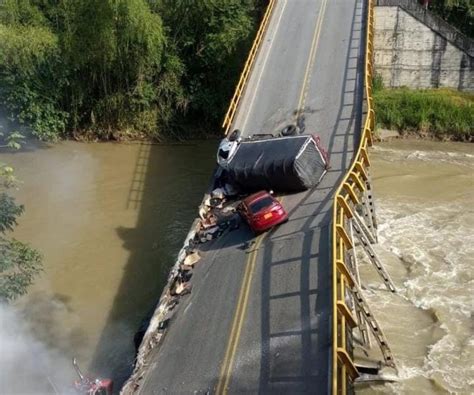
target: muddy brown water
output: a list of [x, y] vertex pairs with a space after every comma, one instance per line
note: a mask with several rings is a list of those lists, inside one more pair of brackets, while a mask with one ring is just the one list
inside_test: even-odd
[[[393, 350], [399, 369], [399, 382], [383, 386], [375, 386], [358, 392], [362, 394], [474, 394], [474, 346], [472, 327], [474, 284], [474, 144], [444, 143], [406, 140], [380, 144], [372, 151], [372, 168], [379, 223], [379, 238], [378, 253], [391, 275], [398, 289], [398, 294], [391, 294], [384, 289], [376, 273], [367, 263], [361, 265], [361, 273], [367, 287], [366, 294]], [[359, 251], [358, 256], [364, 260], [364, 254]]]
[[[27, 294], [15, 303], [15, 313], [27, 342], [45, 344], [41, 350], [45, 355], [33, 356], [27, 351], [13, 360], [19, 366], [32, 357], [37, 359], [37, 369], [31, 367], [31, 375], [21, 374], [23, 384], [2, 388], [8, 392], [25, 393], [49, 392], [53, 390], [39, 376], [43, 375], [64, 393], [64, 381], [60, 374], [74, 377], [70, 358], [76, 356], [83, 370], [114, 379], [117, 387], [129, 375], [134, 355], [133, 337], [144, 317], [154, 306], [160, 294], [170, 267], [173, 263], [192, 222], [209, 180], [214, 164], [216, 142], [209, 141], [181, 145], [159, 146], [132, 144], [90, 144], [64, 142], [51, 146], [30, 143], [22, 152], [0, 154], [0, 160], [13, 166], [21, 183], [16, 194], [18, 202], [24, 203], [26, 210], [14, 235], [18, 239], [29, 242], [44, 254], [44, 271]], [[20, 368], [12, 374], [20, 374]], [[58, 367], [55, 358], [61, 361]]]
[[[43, 253], [45, 269], [27, 295], [14, 304], [12, 311], [0, 311], [6, 325], [0, 329], [3, 351], [10, 350], [9, 371], [3, 371], [1, 393], [66, 393], [67, 382], [75, 376], [69, 360], [75, 355], [84, 370], [114, 378], [118, 386], [129, 374], [134, 354], [133, 335], [159, 296], [169, 268], [172, 264], [193, 219], [214, 165], [216, 142], [200, 142], [184, 146], [152, 146], [132, 144], [88, 144], [64, 142], [53, 146], [31, 144], [19, 153], [0, 153], [0, 160], [13, 165], [22, 183], [16, 193], [18, 201], [25, 204], [27, 212], [21, 217], [15, 237], [29, 242]], [[366, 293], [394, 351], [400, 370], [401, 380], [395, 384], [359, 389], [360, 393], [417, 394], [474, 393], [472, 323], [472, 272], [474, 239], [473, 186], [474, 154], [473, 145], [406, 141], [378, 144], [372, 152], [372, 167], [379, 222], [380, 245], [378, 251], [400, 290], [397, 296], [387, 293], [369, 264], [361, 264], [362, 275], [367, 285]]]

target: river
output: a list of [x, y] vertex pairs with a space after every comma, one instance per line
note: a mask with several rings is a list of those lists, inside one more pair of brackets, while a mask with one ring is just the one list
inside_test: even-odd
[[[45, 270], [28, 292], [7, 311], [0, 311], [4, 325], [0, 325], [3, 359], [0, 393], [54, 393], [54, 388], [62, 394], [74, 375], [70, 360], [75, 355], [84, 370], [115, 379], [118, 385], [129, 375], [134, 353], [133, 336], [143, 318], [154, 306], [166, 277], [193, 219], [214, 165], [215, 142], [199, 142], [186, 145], [155, 146], [135, 144], [90, 144], [63, 142], [52, 146], [32, 142], [19, 152], [0, 154], [0, 160], [13, 165], [22, 183], [16, 193], [17, 199], [27, 207], [14, 234], [19, 239], [29, 242], [43, 253]], [[401, 380], [394, 384], [363, 389], [360, 393], [417, 394], [474, 393], [472, 369], [473, 347], [471, 336], [473, 239], [474, 215], [472, 206], [474, 158], [473, 145], [411, 141], [396, 141], [377, 145], [372, 152], [372, 168], [377, 206], [380, 244], [377, 249], [400, 290], [397, 295], [387, 293], [368, 263], [361, 266], [362, 276], [368, 285], [367, 295], [393, 349], [399, 365]]]
[[[0, 393], [51, 393], [53, 384], [62, 394], [74, 375], [70, 358], [76, 356], [82, 369], [104, 377], [113, 377], [117, 388], [129, 374], [134, 356], [133, 338], [142, 320], [153, 307], [159, 297], [170, 267], [173, 263], [194, 218], [213, 169], [216, 142], [211, 141], [167, 146], [132, 144], [62, 142], [52, 146], [31, 142], [19, 152], [0, 154], [0, 160], [13, 166], [21, 183], [16, 194], [18, 201], [27, 207], [13, 236], [20, 240], [29, 242], [44, 255], [44, 271], [26, 295], [14, 303], [14, 311], [2, 312], [9, 322], [1, 326], [3, 359], [10, 363], [3, 364]], [[13, 356], [7, 357], [5, 349], [11, 350]]]
[[472, 336], [474, 240], [474, 146], [470, 144], [401, 140], [377, 145], [372, 152], [372, 168], [379, 224], [379, 240], [378, 253], [392, 277], [398, 289], [398, 294], [391, 294], [385, 290], [374, 270], [367, 264], [362, 265], [361, 272], [368, 286], [366, 294], [394, 352], [400, 372], [400, 379], [397, 383], [362, 391], [363, 394], [445, 394], [449, 393], [474, 394], [474, 344]]

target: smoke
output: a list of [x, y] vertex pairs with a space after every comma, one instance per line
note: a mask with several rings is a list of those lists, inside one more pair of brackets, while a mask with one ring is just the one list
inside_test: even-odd
[[35, 336], [35, 327], [29, 325], [20, 312], [10, 305], [0, 304], [0, 394], [8, 395], [13, 394], [67, 394], [74, 393], [71, 385], [76, 378], [71, 360], [58, 350], [52, 348]]

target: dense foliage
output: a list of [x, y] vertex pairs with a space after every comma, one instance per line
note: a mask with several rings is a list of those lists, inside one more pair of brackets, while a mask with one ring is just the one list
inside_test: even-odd
[[378, 126], [397, 130], [403, 133], [413, 131], [419, 133], [426, 133], [442, 139], [448, 138], [463, 141], [474, 141], [474, 95], [453, 90], [447, 89], [412, 90], [407, 88], [391, 89], [385, 89], [377, 85], [374, 90], [374, 97], [375, 109], [377, 116], [376, 120]]
[[252, 39], [262, 5], [258, 0], [3, 0], [0, 4], [0, 96], [9, 109], [22, 121], [31, 124], [37, 136], [44, 139], [53, 139], [72, 133], [78, 137], [120, 138], [144, 136], [159, 139], [166, 137], [185, 137], [197, 132], [216, 133]]
[[8, 194], [8, 189], [15, 185], [15, 180], [12, 168], [6, 165], [0, 165], [0, 275], [0, 302], [9, 301], [26, 293], [28, 287], [33, 281], [36, 275], [41, 271], [42, 267], [41, 257], [39, 253], [26, 244], [14, 239], [7, 237], [7, 233], [13, 230], [17, 223], [17, 218], [24, 212], [24, 207], [16, 203], [13, 197]]
[[430, 2], [429, 9], [439, 15], [448, 22], [457, 28], [469, 37], [474, 38], [474, 1], [470, 0], [431, 0]]

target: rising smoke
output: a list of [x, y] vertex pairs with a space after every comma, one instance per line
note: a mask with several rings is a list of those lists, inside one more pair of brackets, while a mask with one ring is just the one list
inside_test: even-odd
[[71, 384], [75, 380], [75, 375], [70, 359], [38, 339], [35, 335], [35, 328], [28, 324], [20, 312], [10, 305], [0, 304], [0, 394], [8, 395], [13, 394], [67, 394], [74, 393]]

